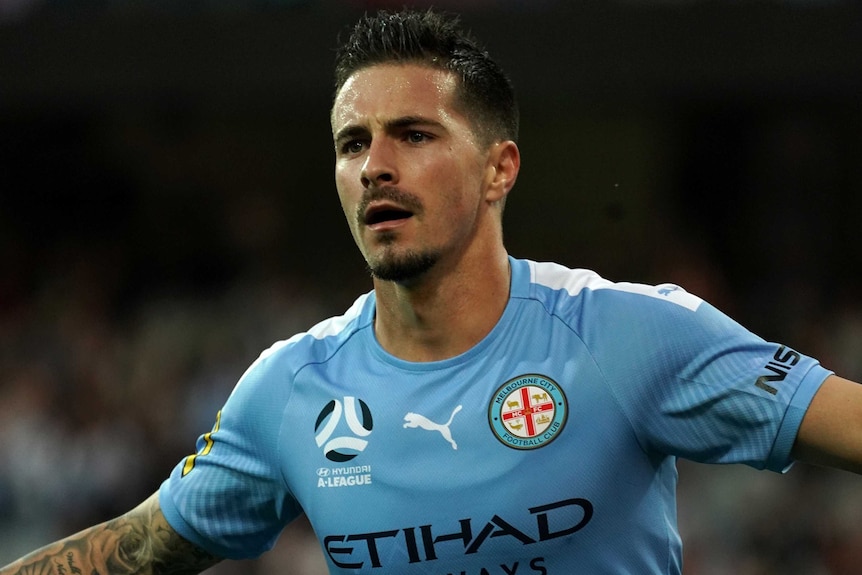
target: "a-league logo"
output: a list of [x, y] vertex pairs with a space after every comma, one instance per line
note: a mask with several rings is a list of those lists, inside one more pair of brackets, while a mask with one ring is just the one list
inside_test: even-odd
[[[321, 411], [315, 423], [315, 439], [318, 447], [322, 448], [326, 458], [332, 461], [341, 463], [351, 460], [364, 450], [367, 445], [368, 441], [361, 438], [369, 436], [373, 427], [373, 420], [370, 410], [364, 401], [350, 396], [345, 396], [342, 402], [336, 399], [329, 402]], [[349, 430], [353, 435], [344, 435], [332, 437], [343, 417]], [[360, 410], [357, 414], [357, 404]]]

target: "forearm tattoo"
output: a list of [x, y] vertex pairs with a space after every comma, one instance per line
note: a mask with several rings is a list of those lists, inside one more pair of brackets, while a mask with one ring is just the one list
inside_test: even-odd
[[153, 495], [136, 509], [115, 519], [88, 529], [38, 550], [0, 570], [0, 575], [187, 575], [199, 573], [217, 563], [220, 559], [195, 546], [176, 533], [168, 524], [158, 505], [157, 496]]

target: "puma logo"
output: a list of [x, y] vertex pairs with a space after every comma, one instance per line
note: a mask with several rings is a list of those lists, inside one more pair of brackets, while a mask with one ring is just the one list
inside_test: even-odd
[[456, 414], [463, 408], [459, 404], [453, 411], [448, 421], [444, 424], [435, 423], [424, 416], [416, 413], [410, 412], [406, 414], [404, 418], [405, 422], [403, 428], [421, 428], [430, 431], [436, 431], [440, 433], [446, 441], [450, 443], [453, 449], [457, 450], [457, 444], [453, 439], [449, 428]]

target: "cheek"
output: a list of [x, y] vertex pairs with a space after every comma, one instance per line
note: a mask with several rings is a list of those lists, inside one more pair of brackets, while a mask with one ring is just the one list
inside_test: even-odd
[[448, 201], [458, 206], [459, 210], [472, 211], [481, 202], [483, 191], [483, 178], [474, 165], [467, 166], [461, 165], [455, 170], [450, 170], [445, 179], [446, 183], [445, 187]]
[[350, 231], [355, 238], [357, 233], [356, 210], [356, 202], [352, 200], [350, 195], [339, 188], [338, 193], [339, 201]]
[[346, 215], [348, 215], [351, 210], [350, 206], [355, 204], [354, 194], [351, 190], [353, 189], [349, 184], [350, 179], [346, 175], [343, 170], [336, 169], [334, 178], [336, 190], [339, 200]]
[[478, 186], [480, 175], [476, 165], [467, 159], [454, 154], [428, 171], [434, 174], [434, 178], [442, 187], [446, 195], [455, 198], [472, 194]]
[[339, 193], [339, 199], [342, 209], [344, 215], [348, 225], [352, 233], [356, 232], [357, 225], [356, 216], [356, 203]]

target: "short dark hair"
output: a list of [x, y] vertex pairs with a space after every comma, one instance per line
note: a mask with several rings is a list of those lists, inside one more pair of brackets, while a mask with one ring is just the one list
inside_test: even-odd
[[418, 63], [451, 72], [459, 79], [456, 97], [464, 113], [470, 120], [478, 137], [487, 145], [498, 140], [518, 140], [519, 114], [513, 86], [509, 77], [469, 33], [462, 29], [459, 18], [432, 10], [420, 11], [405, 9], [398, 12], [381, 11], [372, 16], [367, 14], [355, 24], [347, 41], [337, 49], [335, 71], [335, 95], [339, 92], [347, 80], [357, 71], [377, 64], [392, 63]]

